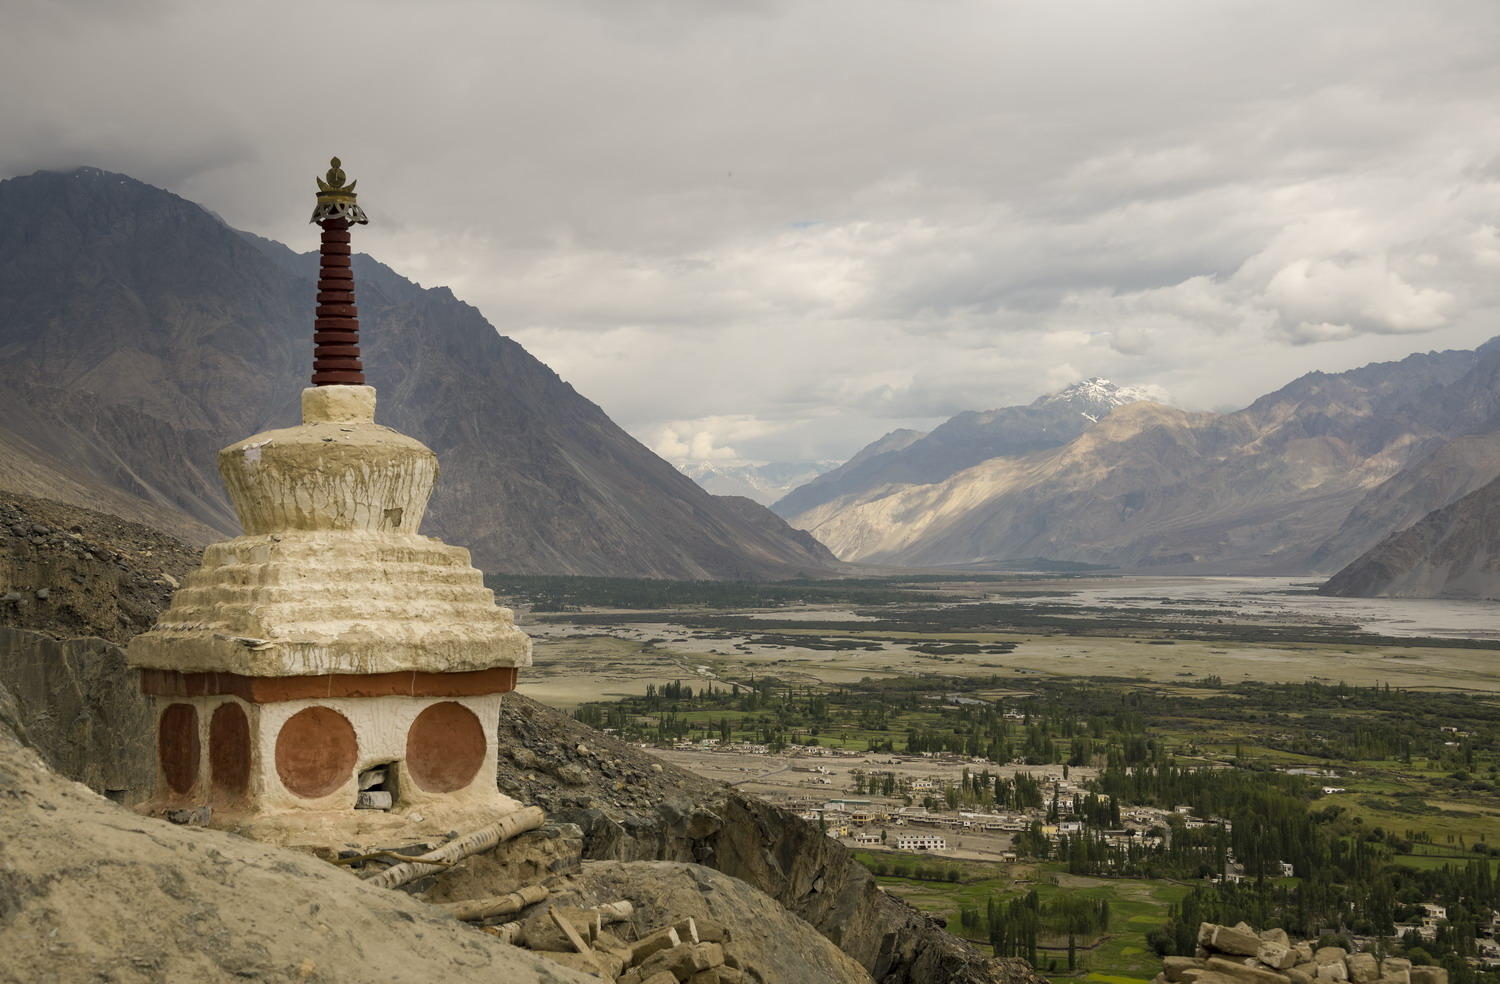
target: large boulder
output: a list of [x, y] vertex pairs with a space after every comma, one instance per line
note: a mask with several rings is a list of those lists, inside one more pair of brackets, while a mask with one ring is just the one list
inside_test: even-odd
[[1277, 942], [1265, 941], [1261, 945], [1256, 955], [1257, 959], [1262, 963], [1276, 970], [1286, 970], [1297, 964], [1297, 952], [1290, 947]]
[[1219, 952], [1253, 957], [1257, 955], [1263, 942], [1253, 930], [1224, 926], [1215, 926], [1208, 946]]
[[1380, 970], [1382, 979], [1394, 984], [1410, 984], [1411, 977], [1412, 961], [1405, 958], [1388, 957], [1381, 962]]
[[1351, 980], [1359, 984], [1370, 984], [1380, 978], [1380, 963], [1374, 955], [1362, 952], [1350, 954], [1346, 959], [1346, 966]]

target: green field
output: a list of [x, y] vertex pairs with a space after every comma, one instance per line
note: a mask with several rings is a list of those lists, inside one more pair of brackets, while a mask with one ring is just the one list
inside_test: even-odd
[[1110, 916], [1108, 931], [1080, 943], [1077, 969], [1070, 975], [1066, 969], [1066, 939], [1052, 935], [1042, 940], [1041, 969], [1051, 977], [1084, 979], [1112, 984], [1136, 984], [1154, 977], [1160, 969], [1160, 958], [1148, 950], [1145, 933], [1164, 924], [1169, 906], [1186, 895], [1187, 886], [1163, 880], [1105, 879], [1069, 875], [1060, 864], [1008, 864], [938, 861], [930, 857], [889, 852], [855, 851], [855, 855], [868, 866], [900, 860], [959, 869], [962, 873], [959, 883], [877, 875], [880, 885], [921, 909], [945, 917], [949, 930], [987, 947], [986, 933], [966, 930], [960, 923], [960, 911], [965, 907], [982, 908], [991, 897], [1008, 900], [1035, 889], [1044, 904], [1060, 891], [1109, 900]]

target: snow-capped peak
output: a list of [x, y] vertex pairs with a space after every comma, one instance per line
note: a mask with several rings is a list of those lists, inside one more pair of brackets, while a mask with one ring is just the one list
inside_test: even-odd
[[1093, 377], [1073, 384], [1057, 392], [1040, 397], [1032, 404], [1039, 407], [1066, 404], [1077, 406], [1082, 414], [1092, 420], [1096, 420], [1110, 410], [1131, 403], [1145, 401], [1162, 401], [1165, 395], [1158, 387], [1140, 386], [1120, 386], [1103, 377]]

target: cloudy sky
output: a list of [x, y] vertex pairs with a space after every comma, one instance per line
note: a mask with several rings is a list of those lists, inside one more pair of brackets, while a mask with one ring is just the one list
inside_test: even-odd
[[673, 459], [839, 459], [896, 426], [925, 428], [958, 411], [1019, 403], [1087, 375], [1161, 387], [1184, 408], [1233, 408], [1309, 369], [1337, 370], [1430, 348], [1471, 347], [1500, 330], [1500, 3], [980, 0], [370, 0], [356, 4], [0, 0], [0, 177], [87, 164], [125, 172], [198, 201], [236, 225], [309, 250], [311, 178], [339, 153], [373, 221], [360, 245], [425, 286], [449, 285], [647, 443]]

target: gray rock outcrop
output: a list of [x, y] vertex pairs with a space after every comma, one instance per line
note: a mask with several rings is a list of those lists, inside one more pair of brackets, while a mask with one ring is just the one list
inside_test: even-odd
[[60, 773], [123, 802], [134, 802], [146, 793], [154, 777], [151, 711], [120, 646], [152, 623], [179, 578], [196, 564], [197, 551], [154, 529], [100, 513], [0, 491], [0, 686], [15, 698], [10, 725]]

